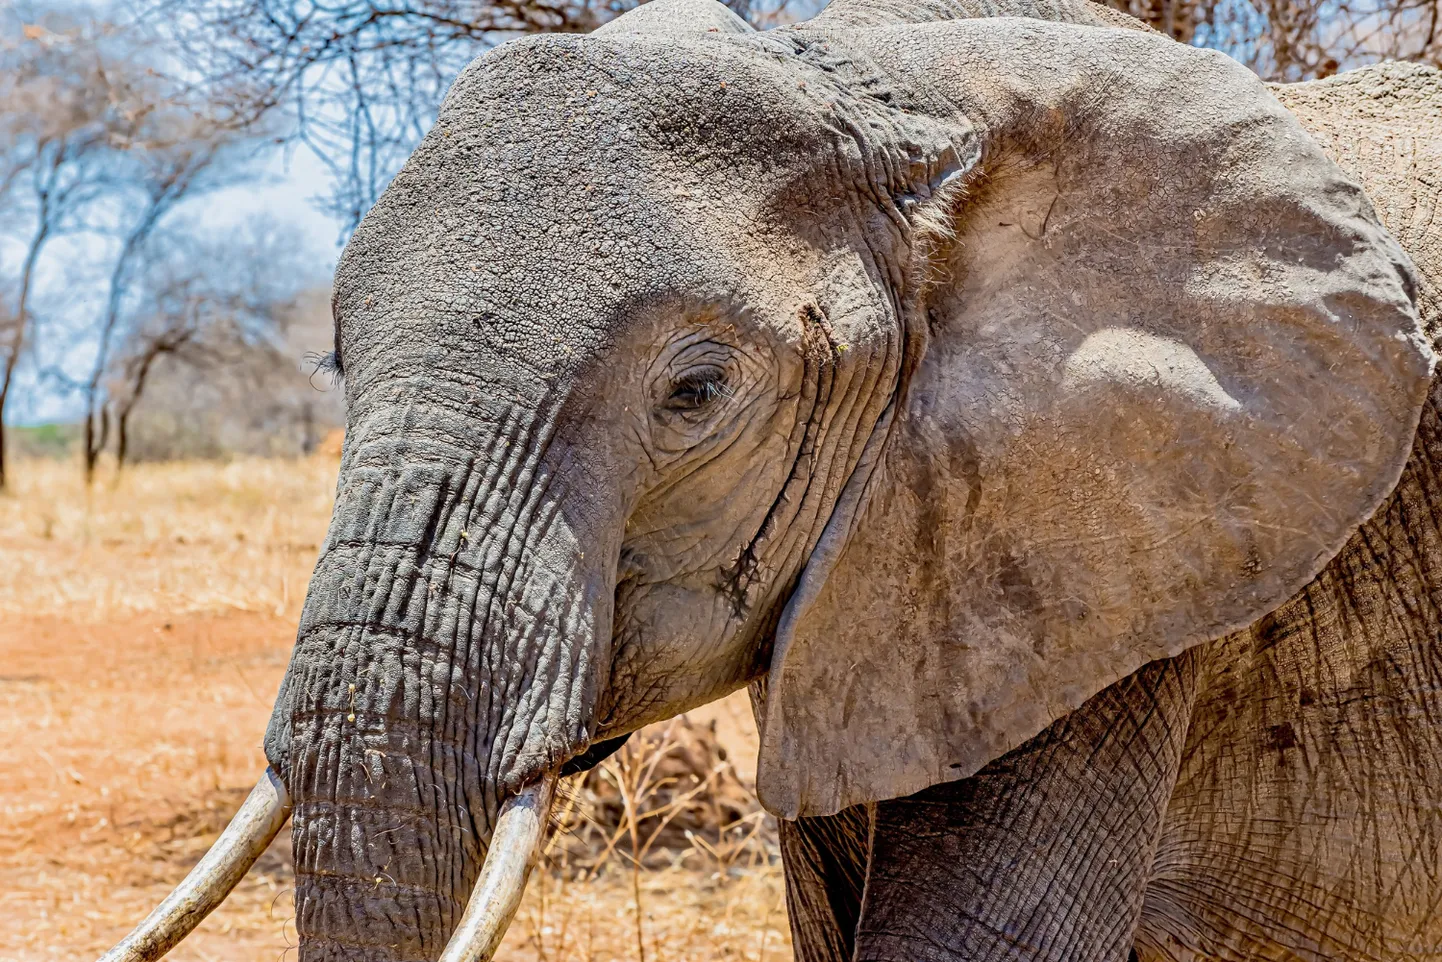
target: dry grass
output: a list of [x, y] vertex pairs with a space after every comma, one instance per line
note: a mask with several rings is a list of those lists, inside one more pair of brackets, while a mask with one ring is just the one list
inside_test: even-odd
[[[319, 457], [309, 461], [142, 465], [87, 492], [74, 465], [35, 461], [17, 464], [13, 491], [0, 497], [0, 782], [0, 962], [94, 957], [150, 908], [211, 843], [263, 765], [258, 743], [288, 652], [304, 588], [329, 514], [336, 462]], [[499, 958], [513, 962], [680, 962], [693, 959], [782, 960], [790, 955], [772, 830], [750, 792], [755, 735], [744, 699], [734, 698], [640, 736], [602, 768], [570, 787], [547, 856]], [[172, 957], [178, 960], [266, 960], [294, 959], [289, 849], [281, 840], [222, 908]]]
[[[530, 895], [531, 913], [521, 919], [537, 961], [610, 957], [659, 960], [704, 958], [763, 959], [769, 950], [786, 956], [784, 893], [778, 865], [774, 822], [760, 807], [749, 784], [741, 779], [720, 736], [723, 723], [736, 724], [737, 718], [683, 716], [637, 734], [618, 754], [567, 787], [555, 817], [556, 827], [546, 850], [542, 881]], [[613, 906], [628, 888], [634, 942], [629, 953], [616, 944], [610, 954], [598, 953], [596, 909]], [[750, 745], [732, 735], [732, 749]]]
[[12, 490], [0, 498], [0, 551], [9, 563], [0, 567], [0, 612], [60, 614], [83, 621], [147, 612], [183, 613], [234, 610], [288, 614], [296, 613], [330, 514], [337, 463], [326, 457], [299, 461], [242, 460], [230, 463], [140, 464], [86, 489], [76, 464], [38, 459], [16, 465]]

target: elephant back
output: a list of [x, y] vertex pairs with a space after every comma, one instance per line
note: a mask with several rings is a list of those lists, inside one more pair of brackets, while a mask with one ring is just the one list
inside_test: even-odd
[[1424, 64], [1390, 62], [1353, 70], [1323, 80], [1272, 86], [1273, 91], [1337, 165], [1361, 183], [1383, 222], [1413, 260], [1421, 282], [1418, 300], [1423, 328], [1436, 344], [1442, 335], [1442, 71]]
[[834, 26], [867, 27], [1000, 17], [1020, 17], [1091, 26], [1149, 31], [1146, 24], [1124, 12], [1091, 0], [834, 0], [822, 12], [802, 26], [818, 30]]

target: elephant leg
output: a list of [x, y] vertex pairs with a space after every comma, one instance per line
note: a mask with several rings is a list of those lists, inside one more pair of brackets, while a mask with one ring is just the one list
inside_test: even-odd
[[910, 797], [876, 803], [870, 861], [854, 956], [857, 962], [1016, 962], [1127, 962], [1166, 808], [1179, 768], [1197, 683], [1196, 657], [1189, 654], [1153, 663], [1101, 693], [1020, 748], [995, 761], [971, 778], [935, 786]]
[[860, 913], [870, 845], [871, 806], [854, 806], [832, 816], [780, 821], [779, 839], [786, 881], [787, 908], [793, 937], [794, 954], [798, 962], [850, 962], [854, 955], [856, 928]]

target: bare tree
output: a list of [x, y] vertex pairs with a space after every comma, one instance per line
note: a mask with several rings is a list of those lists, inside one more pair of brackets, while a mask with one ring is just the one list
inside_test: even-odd
[[635, 0], [407, 0], [381, 4], [366, 0], [340, 0], [322, 5], [303, 0], [213, 0], [196, 6], [182, 0], [162, 0], [157, 22], [173, 26], [170, 34], [204, 82], [229, 105], [233, 122], [243, 125], [277, 110], [288, 113], [294, 135], [328, 165], [336, 178], [329, 209], [350, 224], [356, 223], [429, 126], [448, 85], [471, 58], [498, 40], [524, 33], [588, 31]]
[[1289, 82], [1328, 76], [1341, 70], [1387, 59], [1412, 60], [1442, 65], [1442, 0], [1104, 0], [1109, 5], [1129, 13], [1180, 41], [1222, 49], [1270, 80]]
[[[138, 259], [151, 235], [176, 206], [190, 197], [235, 182], [243, 171], [225, 162], [228, 155], [246, 147], [233, 132], [204, 114], [205, 106], [167, 97], [164, 90], [152, 89], [146, 101], [152, 106], [127, 149], [129, 163], [113, 176], [110, 184], [119, 214], [119, 244], [109, 273], [106, 299], [92, 334], [98, 341], [95, 359], [83, 390], [85, 403], [83, 460], [87, 481], [93, 478], [98, 459], [108, 440], [109, 418], [104, 377], [110, 367], [111, 351]], [[214, 263], [204, 265], [206, 270], [215, 270]]]
[[[329, 340], [328, 305], [305, 296], [316, 277], [305, 269], [297, 241], [266, 222], [254, 222], [241, 230], [214, 237], [194, 223], [175, 225], [152, 236], [138, 251], [130, 310], [122, 314], [118, 346], [106, 374], [107, 407], [114, 417], [116, 470], [122, 469], [132, 454], [132, 422], [153, 384], [160, 384], [162, 392], [150, 409], [173, 423], [182, 423], [219, 392], [226, 397], [217, 406], [252, 415], [269, 410], [271, 430], [278, 429], [277, 416], [302, 429], [301, 453], [314, 446], [318, 424], [339, 422], [339, 400], [317, 403], [317, 392], [302, 371], [306, 349], [295, 342], [303, 328], [313, 350], [316, 338]], [[195, 454], [172, 440], [168, 454]], [[203, 453], [221, 453], [226, 445], [218, 438]], [[317, 331], [311, 321], [317, 313], [328, 316]], [[209, 390], [197, 391], [199, 381], [208, 382]], [[154, 452], [158, 439], [151, 437], [149, 448]]]
[[[263, 125], [237, 130], [206, 97], [206, 89], [178, 82], [163, 66], [151, 34], [102, 19], [82, 6], [65, 9], [48, 3], [40, 14], [28, 4], [0, 2], [0, 24], [21, 27], [0, 44], [0, 195], [6, 204], [6, 226], [16, 225], [24, 236], [0, 249], [16, 251], [20, 268], [14, 271], [0, 329], [0, 486], [4, 480], [4, 416], [22, 358], [34, 355], [40, 329], [36, 296], [43, 281], [49, 288], [65, 287], [67, 270], [44, 255], [61, 235], [74, 235], [65, 250], [98, 277], [99, 296], [71, 303], [43, 326], [67, 327], [72, 350], [67, 366], [49, 371], [50, 377], [84, 400], [83, 461], [88, 481], [109, 436], [111, 406], [106, 398], [114, 348], [142, 287], [134, 284], [150, 240], [184, 202], [245, 177]], [[91, 357], [84, 373], [74, 374], [75, 357]], [[77, 322], [87, 309], [95, 311], [90, 322]]]
[[0, 201], [5, 204], [8, 224], [29, 224], [20, 243], [22, 252], [12, 302], [0, 340], [0, 489], [6, 481], [5, 416], [18, 365], [28, 345], [34, 326], [33, 298], [40, 259], [47, 245], [64, 231], [76, 229], [81, 213], [94, 202], [105, 181], [105, 160], [132, 120], [111, 82], [112, 73], [101, 52], [101, 27], [55, 19], [57, 23], [25, 23], [19, 39], [0, 48], [0, 136], [5, 143], [0, 159]]

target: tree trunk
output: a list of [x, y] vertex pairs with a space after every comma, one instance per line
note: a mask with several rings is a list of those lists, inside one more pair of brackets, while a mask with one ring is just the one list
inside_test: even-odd
[[143, 395], [153, 364], [162, 354], [171, 353], [181, 344], [190, 339], [187, 335], [176, 343], [163, 343], [152, 345], [142, 359], [136, 370], [134, 382], [126, 400], [119, 410], [116, 421], [117, 440], [116, 461], [117, 476], [123, 469], [127, 460], [128, 448], [128, 422], [131, 414]]
[[105, 312], [101, 320], [96, 361], [85, 390], [86, 410], [84, 441], [84, 472], [86, 485], [92, 484], [99, 457], [108, 441], [109, 425], [102, 382], [110, 360], [110, 349], [119, 320], [124, 288], [132, 260], [139, 253], [154, 227], [170, 206], [184, 192], [183, 188], [174, 194], [168, 189], [157, 197], [152, 197], [144, 212], [125, 239], [110, 275]]
[[117, 416], [116, 426], [117, 434], [116, 457], [116, 473], [117, 477], [122, 473], [126, 462], [128, 447], [128, 419], [133, 408], [132, 404], [127, 403], [120, 411]]
[[0, 491], [4, 490], [8, 480], [6, 455], [7, 451], [7, 438], [5, 428], [5, 414], [15, 371], [24, 346], [28, 320], [28, 303], [33, 281], [35, 267], [39, 256], [50, 234], [50, 228], [48, 208], [42, 196], [42, 203], [37, 229], [28, 248], [22, 270], [17, 305], [15, 328], [6, 351], [3, 373], [0, 377]]
[[84, 476], [87, 486], [93, 482], [99, 458], [108, 440], [110, 424], [108, 408], [102, 404], [97, 413], [88, 413], [85, 421], [84, 448]]

